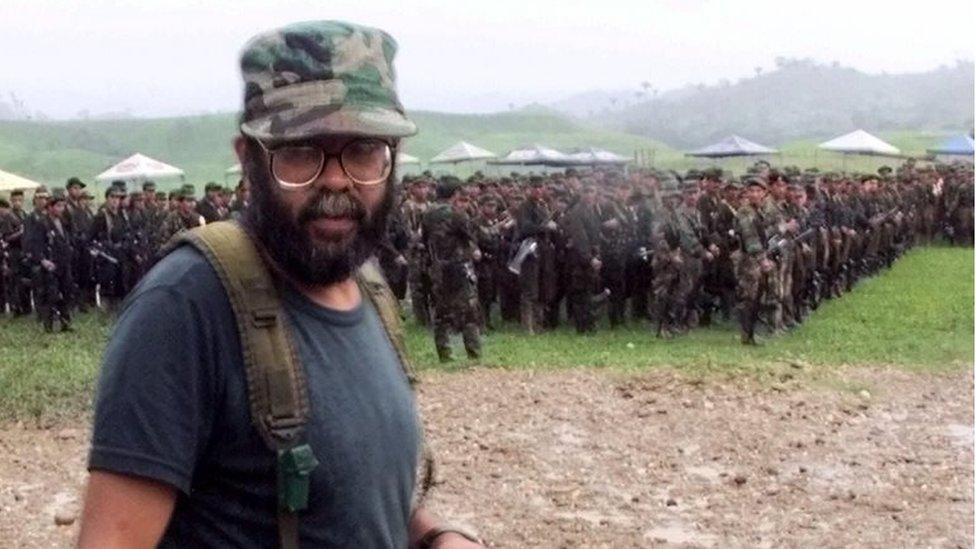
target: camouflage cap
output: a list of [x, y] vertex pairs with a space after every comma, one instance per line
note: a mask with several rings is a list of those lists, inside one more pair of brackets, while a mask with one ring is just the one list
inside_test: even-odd
[[178, 191], [177, 197], [181, 199], [190, 198], [195, 200], [195, 187], [191, 184], [184, 184]]
[[87, 186], [77, 177], [72, 177], [67, 180], [65, 187], [69, 189], [73, 187], [84, 188]]
[[416, 134], [416, 125], [408, 119], [397, 96], [393, 63], [397, 45], [393, 38], [382, 30], [339, 21], [312, 21], [292, 24], [260, 35], [248, 42], [241, 55], [241, 69], [245, 87], [242, 133], [263, 141], [295, 140], [330, 134], [400, 137]]
[[52, 192], [47, 205], [51, 206], [58, 202], [62, 202], [68, 199], [64, 188], [53, 188]]

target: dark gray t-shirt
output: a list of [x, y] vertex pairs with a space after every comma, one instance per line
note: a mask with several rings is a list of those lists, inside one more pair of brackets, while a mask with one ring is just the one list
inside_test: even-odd
[[[240, 344], [230, 304], [214, 271], [199, 252], [185, 245], [162, 260], [133, 292], [123, 310], [105, 354], [97, 395], [89, 468], [149, 478], [174, 486], [179, 492], [176, 508], [163, 540], [162, 547], [276, 547], [277, 541], [275, 459], [251, 424]], [[282, 296], [302, 363], [307, 373], [311, 413], [306, 436], [320, 464], [311, 474], [309, 509], [301, 515], [302, 545], [318, 547], [406, 547], [419, 444], [419, 424], [412, 392], [375, 309], [366, 300], [352, 312], [320, 307], [293, 289]]]

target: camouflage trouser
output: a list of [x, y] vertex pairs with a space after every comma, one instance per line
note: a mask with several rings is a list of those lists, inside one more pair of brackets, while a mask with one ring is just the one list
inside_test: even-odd
[[416, 322], [422, 326], [430, 325], [430, 308], [431, 282], [428, 274], [429, 266], [423, 250], [412, 250], [408, 258], [408, 285], [412, 310]]
[[63, 328], [70, 324], [71, 316], [71, 310], [75, 289], [70, 264], [66, 262], [54, 271], [47, 271], [42, 266], [38, 268], [38, 274], [39, 286], [35, 288], [35, 301], [40, 318], [46, 331], [52, 331], [54, 320], [58, 319]]
[[573, 257], [569, 266], [568, 309], [578, 333], [592, 332], [595, 328], [595, 306], [593, 302], [599, 283], [599, 276], [586, 258]]
[[696, 282], [692, 275], [695, 267], [694, 262], [690, 263], [684, 259], [676, 261], [671, 253], [655, 254], [652, 266], [653, 271], [652, 290], [656, 311], [655, 316], [658, 323], [658, 331], [681, 327], [686, 317], [688, 299]]
[[754, 336], [755, 324], [758, 318], [760, 298], [761, 282], [763, 275], [760, 264], [762, 256], [758, 254], [748, 254], [741, 251], [735, 251], [732, 256], [733, 265], [736, 282], [736, 306], [742, 335], [744, 339], [752, 340]]
[[492, 258], [486, 257], [476, 265], [477, 283], [477, 291], [479, 304], [480, 324], [483, 327], [491, 327], [491, 309], [498, 293], [495, 272], [495, 262]]
[[450, 359], [449, 337], [451, 332], [461, 332], [465, 348], [469, 357], [476, 358], [480, 356], [480, 313], [474, 272], [470, 263], [451, 262], [435, 265], [431, 272], [432, 290], [437, 297], [434, 304], [433, 318], [435, 346], [439, 357], [443, 360]]
[[531, 333], [535, 333], [542, 328], [544, 309], [540, 294], [540, 263], [538, 255], [527, 257], [522, 263], [519, 278], [519, 290], [520, 318], [522, 326]]

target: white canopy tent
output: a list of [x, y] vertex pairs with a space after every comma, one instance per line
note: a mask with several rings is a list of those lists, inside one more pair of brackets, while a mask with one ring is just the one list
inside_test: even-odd
[[31, 180], [11, 173], [0, 170], [0, 191], [26, 190], [38, 188], [41, 184]]
[[569, 156], [559, 151], [539, 144], [529, 146], [525, 146], [511, 151], [503, 157], [489, 163], [499, 165], [564, 165], [572, 162]]
[[396, 161], [397, 165], [420, 164], [420, 159], [402, 152], [398, 152], [396, 157]]
[[687, 153], [686, 156], [710, 158], [718, 158], [748, 156], [769, 155], [778, 153], [778, 151], [733, 134], [718, 142]]
[[495, 154], [487, 150], [464, 141], [461, 141], [446, 149], [429, 160], [431, 164], [445, 163], [456, 164], [460, 162], [483, 160], [496, 158]]
[[605, 150], [591, 147], [567, 154], [571, 163], [582, 165], [620, 165], [629, 163], [633, 159]]
[[859, 129], [855, 131], [825, 142], [819, 145], [820, 149], [847, 154], [860, 154], [869, 155], [892, 156], [901, 154], [900, 150], [892, 145], [878, 138], [863, 130]]
[[129, 181], [138, 180], [144, 180], [167, 177], [183, 177], [184, 171], [178, 168], [138, 153], [136, 153], [108, 169], [95, 177], [96, 180], [101, 182], [117, 180]]

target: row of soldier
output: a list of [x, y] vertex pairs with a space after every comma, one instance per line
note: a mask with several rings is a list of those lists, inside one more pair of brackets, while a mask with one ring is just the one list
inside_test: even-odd
[[563, 308], [579, 333], [592, 332], [604, 307], [611, 327], [620, 326], [627, 318], [650, 322], [659, 337], [668, 338], [709, 322], [717, 315], [738, 320], [743, 344], [756, 344], [757, 326], [775, 334], [799, 324], [823, 299], [841, 296], [860, 279], [888, 266], [910, 246], [938, 238], [973, 245], [973, 173], [971, 164], [918, 166], [910, 160], [895, 172], [886, 166], [871, 174], [821, 173], [817, 170], [773, 169], [765, 162], [756, 163], [742, 179], [727, 178], [718, 168], [682, 174], [660, 171], [625, 174], [613, 171], [567, 172], [543, 176], [486, 178], [478, 174], [465, 184], [450, 175], [437, 181], [428, 176], [405, 178], [401, 206], [379, 260], [397, 295], [410, 300], [416, 322], [433, 327], [436, 349], [441, 360], [450, 360], [449, 333], [460, 331], [469, 357], [480, 354], [479, 333], [492, 328], [495, 303], [502, 321], [518, 321], [530, 334], [559, 326]]
[[49, 193], [45, 186], [34, 190], [31, 210], [25, 208], [23, 191], [13, 191], [8, 199], [0, 198], [0, 243], [2, 251], [2, 276], [0, 280], [0, 311], [9, 310], [15, 316], [29, 315], [33, 309], [47, 332], [53, 331], [56, 322], [64, 330], [69, 330], [73, 310], [85, 311], [97, 304], [114, 311], [122, 299], [156, 260], [164, 244], [176, 233], [202, 224], [228, 218], [246, 205], [248, 198], [246, 185], [242, 183], [235, 192], [210, 182], [205, 188], [205, 197], [198, 202], [192, 185], [185, 185], [169, 193], [157, 192], [155, 183], [147, 181], [138, 189], [128, 192], [124, 181], [113, 182], [104, 193], [104, 202], [96, 209], [93, 205], [93, 196], [85, 190], [87, 185], [77, 178], [70, 178], [65, 189], [58, 188]]

